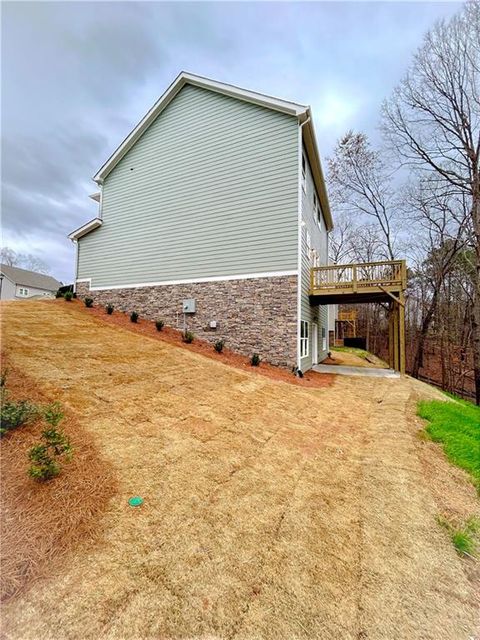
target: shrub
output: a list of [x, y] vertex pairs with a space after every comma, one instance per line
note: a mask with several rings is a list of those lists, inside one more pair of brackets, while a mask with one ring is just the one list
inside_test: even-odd
[[8, 374], [8, 369], [5, 369], [1, 371], [0, 376], [0, 387], [2, 387], [2, 388], [6, 386], [6, 382]]
[[258, 353], [254, 353], [251, 357], [251, 366], [259, 366], [261, 361], [260, 357]]
[[57, 290], [55, 296], [56, 298], [60, 298], [64, 297], [64, 294], [59, 290]]
[[57, 401], [43, 408], [43, 417], [49, 426], [41, 433], [42, 441], [29, 450], [28, 457], [31, 462], [28, 472], [29, 476], [36, 480], [45, 481], [56, 477], [61, 471], [60, 459], [70, 460], [73, 454], [73, 451], [69, 439], [58, 426], [64, 416], [61, 406]]
[[65, 301], [71, 301], [73, 297], [73, 293], [70, 291], [66, 291], [64, 295], [63, 298], [64, 296]]
[[225, 342], [222, 338], [214, 343], [214, 348], [217, 353], [221, 353], [223, 350], [225, 343]]
[[132, 323], [137, 323], [139, 316], [139, 315], [136, 311], [132, 311], [130, 315], [130, 319]]
[[5, 435], [8, 432], [32, 420], [38, 414], [38, 408], [33, 404], [25, 400], [18, 401], [10, 400], [4, 387], [1, 399], [0, 418], [0, 437]]
[[114, 306], [110, 303], [106, 305], [106, 312], [109, 316], [110, 315], [112, 314], [114, 310]]
[[194, 340], [194, 336], [193, 332], [187, 330], [187, 331], [184, 332], [182, 336], [183, 342], [188, 343], [192, 343]]
[[162, 331], [163, 327], [164, 329], [164, 324], [165, 324], [163, 320], [156, 320], [155, 324], [157, 331]]
[[93, 306], [93, 299], [89, 297], [87, 297], [84, 299], [84, 303], [87, 308], [92, 308]]

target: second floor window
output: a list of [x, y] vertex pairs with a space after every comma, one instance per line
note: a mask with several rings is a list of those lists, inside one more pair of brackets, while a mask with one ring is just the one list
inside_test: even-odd
[[19, 291], [19, 295], [22, 296], [27, 296], [28, 294], [28, 289], [26, 288], [20, 288]]
[[304, 155], [302, 155], [302, 179], [301, 177], [302, 183], [302, 188], [305, 193], [306, 193], [306, 160]]
[[313, 199], [313, 214], [320, 228], [321, 230], [322, 228], [322, 213], [320, 205], [317, 197], [315, 193], [314, 192]]

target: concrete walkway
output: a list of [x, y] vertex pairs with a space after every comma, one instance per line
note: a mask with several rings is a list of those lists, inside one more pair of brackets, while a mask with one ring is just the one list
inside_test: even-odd
[[385, 378], [399, 378], [400, 374], [392, 369], [371, 368], [356, 366], [332, 365], [318, 364], [313, 366], [313, 370], [320, 373], [339, 374], [337, 375], [354, 376], [378, 377]]

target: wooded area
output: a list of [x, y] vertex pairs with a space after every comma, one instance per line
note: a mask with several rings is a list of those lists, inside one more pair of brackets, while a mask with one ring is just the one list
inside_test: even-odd
[[[428, 379], [445, 389], [480, 402], [480, 2], [468, 2], [450, 21], [441, 21], [427, 34], [406, 75], [383, 105], [381, 114], [382, 144], [374, 149], [365, 133], [348, 132], [338, 142], [333, 155], [328, 161], [329, 192], [336, 224], [330, 239], [330, 261], [336, 263], [399, 259], [405, 257], [408, 265], [408, 284], [406, 308], [407, 371], [416, 377]], [[359, 335], [367, 336], [369, 349], [381, 357], [387, 352], [388, 312], [383, 306], [370, 304], [359, 308]]]

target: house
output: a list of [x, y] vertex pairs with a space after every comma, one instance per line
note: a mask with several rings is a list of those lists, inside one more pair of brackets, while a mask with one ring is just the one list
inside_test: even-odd
[[168, 325], [193, 331], [197, 336], [213, 342], [223, 337], [227, 346], [249, 356], [255, 351], [272, 364], [295, 367], [305, 371], [328, 355], [328, 307], [310, 303], [311, 267], [327, 264], [328, 235], [333, 225], [309, 107], [182, 72], [94, 176], [99, 191], [90, 196], [98, 202], [98, 215], [68, 236], [76, 245], [76, 292], [79, 297], [91, 296], [97, 304], [112, 303], [116, 309], [139, 312], [142, 317], [163, 319]]
[[20, 268], [2, 264], [0, 266], [0, 300], [13, 300], [26, 299], [36, 297], [53, 297], [58, 289], [62, 284], [51, 276]]

